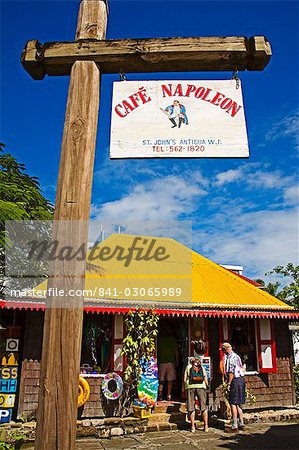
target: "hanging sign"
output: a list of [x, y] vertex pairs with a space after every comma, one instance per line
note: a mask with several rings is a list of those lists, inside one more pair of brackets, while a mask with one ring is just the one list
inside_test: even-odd
[[6, 351], [17, 352], [18, 352], [19, 344], [19, 339], [11, 338], [6, 340]]
[[[9, 423], [11, 419], [12, 413], [13, 406], [14, 408], [17, 389], [18, 375], [18, 365], [17, 361], [18, 353], [10, 353], [3, 356], [1, 361], [2, 363], [0, 366], [0, 423]], [[6, 344], [6, 348], [18, 348], [19, 343], [19, 339], [7, 339]]]
[[9, 423], [11, 420], [12, 413], [12, 409], [1, 409], [0, 407], [0, 423]]
[[172, 81], [130, 81], [114, 82], [113, 87], [113, 99], [111, 124], [110, 157], [115, 158], [184, 157], [248, 157], [249, 153], [241, 85], [234, 80], [193, 80], [185, 81], [174, 80]]
[[201, 360], [202, 366], [205, 368], [207, 375], [208, 380], [210, 381], [212, 377], [211, 368], [211, 358], [209, 357], [204, 356], [200, 355], [199, 357]]
[[0, 393], [0, 407], [3, 408], [11, 408], [14, 406], [15, 400], [15, 394], [6, 394]]

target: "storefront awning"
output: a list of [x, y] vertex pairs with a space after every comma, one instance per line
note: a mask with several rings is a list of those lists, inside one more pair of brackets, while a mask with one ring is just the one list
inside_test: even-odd
[[[200, 309], [192, 308], [188, 309], [180, 308], [153, 308], [153, 311], [160, 315], [169, 316], [205, 317], [210, 318], [216, 317], [229, 318], [256, 318], [295, 319], [299, 320], [299, 310], [286, 311], [272, 310], [268, 310], [224, 309]], [[84, 310], [86, 312], [97, 313], [120, 314], [125, 314], [142, 305], [138, 305], [125, 306], [120, 304], [113, 307], [106, 305], [96, 305], [85, 301]], [[28, 299], [22, 300], [0, 300], [0, 308], [34, 310], [46, 310], [46, 302], [35, 301]]]

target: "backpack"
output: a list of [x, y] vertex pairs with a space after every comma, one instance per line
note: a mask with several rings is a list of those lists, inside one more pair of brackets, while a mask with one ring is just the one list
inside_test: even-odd
[[189, 377], [189, 384], [199, 384], [204, 382], [204, 375], [202, 367], [197, 367], [193, 366], [190, 368]]

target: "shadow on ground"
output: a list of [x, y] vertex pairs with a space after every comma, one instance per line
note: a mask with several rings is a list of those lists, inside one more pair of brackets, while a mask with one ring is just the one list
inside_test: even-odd
[[216, 448], [225, 448], [233, 450], [235, 449], [250, 450], [256, 449], [257, 450], [292, 450], [299, 449], [299, 424], [286, 425], [279, 426], [277, 425], [272, 426], [266, 431], [263, 430], [248, 434], [242, 433], [237, 436], [235, 441], [232, 442], [231, 438], [232, 436], [228, 434], [221, 437]]

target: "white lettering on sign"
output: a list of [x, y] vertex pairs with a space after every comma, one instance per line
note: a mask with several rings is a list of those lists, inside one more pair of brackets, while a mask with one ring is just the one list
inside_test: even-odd
[[11, 413], [11, 409], [0, 409], [0, 423], [6, 423], [10, 421]]

